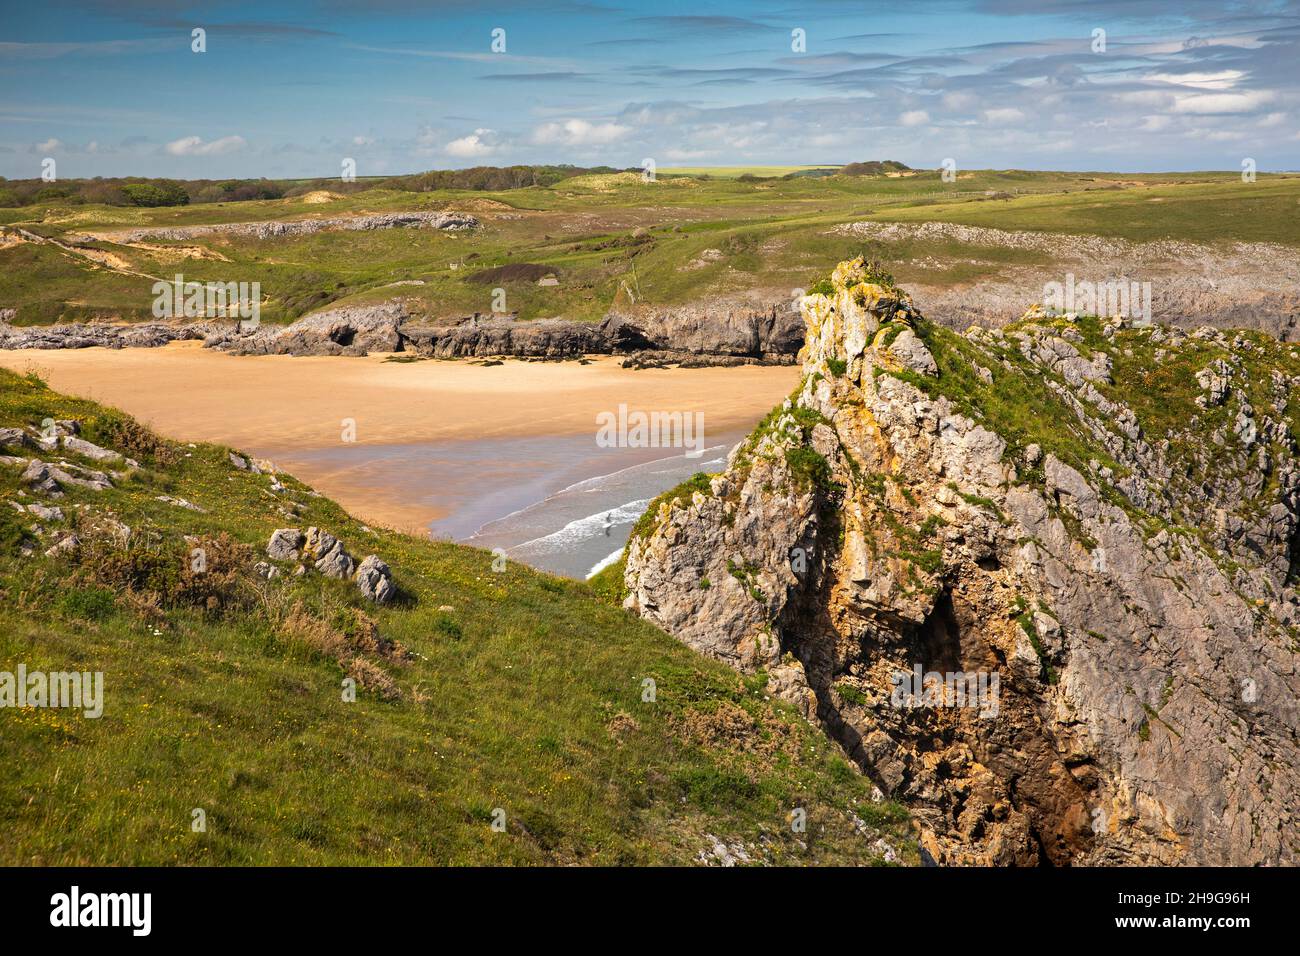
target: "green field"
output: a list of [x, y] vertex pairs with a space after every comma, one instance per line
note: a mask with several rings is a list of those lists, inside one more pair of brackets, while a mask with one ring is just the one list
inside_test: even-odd
[[[693, 652], [585, 585], [511, 565], [497, 573], [490, 552], [370, 530], [286, 475], [282, 495], [271, 492], [269, 476], [235, 469], [223, 448], [165, 443], [118, 412], [51, 392], [38, 379], [0, 372], [0, 427], [38, 427], [45, 418], [81, 420], [83, 437], [134, 455], [144, 466], [104, 492], [68, 486], [60, 520], [18, 514], [8, 503], [43, 500], [19, 480], [20, 467], [0, 464], [0, 593], [6, 612], [0, 635], [0, 672], [77, 670], [104, 673], [103, 717], [50, 708], [0, 708], [2, 864], [690, 864], [717, 839], [743, 843], [769, 863], [880, 863], [879, 835], [915, 862], [906, 815], [896, 804], [871, 800], [871, 785], [817, 729], [764, 692], [765, 676], [744, 677]], [[327, 527], [358, 557], [377, 552], [390, 564], [402, 596], [388, 607], [370, 605], [352, 584], [313, 573], [262, 580], [252, 568], [273, 529], [286, 525]], [[58, 535], [76, 529], [82, 548], [59, 558], [42, 555]], [[191, 572], [196, 543], [213, 556], [204, 574]], [[104, 529], [111, 518], [133, 529], [127, 545]], [[798, 807], [807, 812], [807, 832], [793, 832], [788, 817]], [[355, 703], [342, 700], [345, 675], [361, 686]], [[206, 514], [157, 500], [160, 495], [187, 499]], [[192, 829], [195, 809], [205, 812], [206, 831]], [[279, 510], [292, 501], [300, 514], [289, 519]]]
[[724, 179], [736, 179], [743, 175], [749, 175], [757, 177], [781, 177], [792, 173], [812, 171], [827, 171], [832, 172], [840, 168], [841, 164], [825, 165], [763, 166], [675, 167], [660, 167], [658, 171], [666, 175], [682, 175], [696, 177], [705, 176]]
[[[1300, 245], [1300, 175], [1267, 175], [1248, 185], [1231, 173], [1143, 175], [980, 170], [964, 172], [951, 184], [931, 170], [904, 177], [845, 176], [751, 179], [665, 175], [648, 184], [634, 172], [578, 175], [549, 186], [487, 191], [369, 189], [315, 204], [299, 198], [153, 208], [47, 205], [0, 209], [0, 222], [68, 243], [70, 250], [18, 241], [12, 229], [0, 240], [0, 308], [14, 308], [18, 325], [90, 318], [138, 320], [150, 316], [151, 278], [183, 273], [188, 280], [261, 282], [264, 320], [287, 321], [324, 306], [404, 299], [413, 315], [446, 323], [493, 307], [493, 288], [506, 289], [506, 309], [525, 319], [559, 316], [597, 322], [613, 309], [707, 303], [725, 297], [783, 298], [808, 285], [841, 260], [864, 251], [891, 268], [899, 282], [941, 286], [982, 281], [1010, 266], [1042, 264], [1042, 254], [1003, 246], [972, 246], [936, 240], [865, 243], [833, 232], [836, 226], [857, 220], [934, 221], [1145, 240], [1169, 238], [1216, 243], [1255, 241]], [[151, 241], [146, 248], [83, 235], [148, 226], [177, 226], [432, 209], [464, 210], [481, 218], [482, 228], [460, 234], [408, 229], [323, 233], [307, 237], [260, 240], [219, 235], [185, 242]], [[497, 281], [477, 275], [508, 264], [530, 264], [553, 272], [559, 284], [540, 286], [532, 279]], [[116, 266], [90, 260], [108, 254]]]

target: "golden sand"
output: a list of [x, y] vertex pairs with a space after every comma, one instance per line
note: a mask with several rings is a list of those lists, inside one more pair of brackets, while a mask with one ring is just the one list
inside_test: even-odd
[[0, 365], [18, 372], [36, 371], [55, 389], [121, 408], [172, 439], [221, 443], [262, 458], [274, 452], [299, 477], [364, 519], [407, 530], [441, 516], [435, 507], [413, 507], [385, 490], [351, 480], [347, 471], [295, 459], [292, 451], [338, 448], [353, 421], [358, 443], [407, 444], [504, 437], [596, 434], [596, 415], [626, 403], [631, 410], [704, 412], [707, 429], [715, 435], [753, 425], [798, 384], [798, 370], [791, 367], [626, 370], [615, 357], [595, 359], [590, 364], [514, 361], [490, 367], [462, 361], [385, 362], [384, 356], [346, 357], [232, 356], [202, 348], [198, 342], [183, 342], [156, 349], [0, 350]]

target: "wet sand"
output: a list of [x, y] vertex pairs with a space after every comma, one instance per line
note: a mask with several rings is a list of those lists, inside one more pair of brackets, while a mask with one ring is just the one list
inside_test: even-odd
[[[0, 350], [0, 365], [21, 373], [35, 369], [54, 389], [119, 407], [174, 440], [218, 442], [273, 461], [367, 521], [419, 533], [477, 499], [520, 483], [522, 468], [496, 469], [519, 439], [565, 438], [567, 446], [595, 448], [596, 416], [626, 403], [631, 410], [704, 413], [706, 437], [746, 431], [792, 390], [799, 380], [796, 367], [625, 370], [616, 358], [595, 358], [590, 364], [508, 361], [498, 366], [482, 366], [463, 361], [386, 362], [384, 356], [337, 357], [234, 356], [203, 349], [198, 342], [183, 342], [156, 349]], [[435, 482], [400, 463], [422, 458], [422, 447], [440, 457], [450, 449], [469, 450], [457, 469], [442, 469]], [[590, 465], [572, 464], [602, 473], [623, 467], [636, 450], [610, 449]], [[530, 494], [522, 488], [505, 496], [514, 508]], [[355, 422], [355, 442], [346, 441], [349, 420]]]

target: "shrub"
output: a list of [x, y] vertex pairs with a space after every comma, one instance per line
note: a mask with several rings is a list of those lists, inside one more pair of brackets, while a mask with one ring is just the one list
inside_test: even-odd
[[866, 702], [866, 698], [862, 691], [857, 687], [851, 684], [842, 683], [836, 685], [836, 689], [840, 696], [846, 703], [857, 706], [864, 706]]
[[124, 184], [121, 189], [133, 205], [144, 207], [159, 207], [185, 205], [189, 203], [189, 197], [183, 186], [172, 181], [160, 180], [162, 181]]
[[58, 609], [65, 616], [76, 619], [92, 621], [101, 621], [112, 615], [117, 607], [114, 592], [104, 587], [91, 586], [63, 591], [57, 602]]
[[114, 415], [96, 419], [91, 426], [91, 431], [99, 443], [122, 452], [131, 457], [162, 467], [177, 463], [183, 457], [177, 448], [144, 425], [132, 418]]
[[449, 638], [453, 640], [459, 640], [463, 634], [463, 629], [459, 622], [443, 611], [434, 618], [431, 626], [435, 635]]
[[830, 467], [824, 456], [809, 448], [800, 446], [786, 449], [785, 455], [786, 463], [797, 486], [801, 489], [811, 486], [826, 490], [830, 484]]

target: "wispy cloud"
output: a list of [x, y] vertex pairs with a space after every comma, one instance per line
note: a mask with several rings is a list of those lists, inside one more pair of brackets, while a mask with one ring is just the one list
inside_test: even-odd
[[200, 136], [187, 136], [166, 144], [165, 151], [172, 156], [204, 156], [221, 155], [242, 150], [247, 144], [243, 137], [238, 135], [231, 135], [211, 141], [204, 141]]

